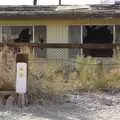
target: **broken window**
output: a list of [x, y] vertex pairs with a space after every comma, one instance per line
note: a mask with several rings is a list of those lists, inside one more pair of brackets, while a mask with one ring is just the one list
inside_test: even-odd
[[[79, 25], [72, 25], [68, 27], [69, 39], [69, 43], [79, 44], [81, 43], [90, 44], [88, 43], [93, 44], [112, 44], [113, 42], [113, 26], [103, 25], [99, 26], [101, 25], [95, 25], [91, 26], [89, 25], [85, 25], [82, 27]], [[104, 50], [96, 49], [83, 49], [83, 54], [85, 57], [89, 56], [96, 57], [112, 57], [113, 53], [113, 49], [102, 49]], [[69, 56], [72, 57], [76, 57], [74, 56], [78, 55], [82, 54], [81, 50], [79, 49], [70, 49]]]
[[33, 36], [32, 26], [2, 26], [2, 39], [3, 41], [12, 42], [10, 41], [15, 42], [28, 42], [32, 41], [32, 34]]
[[[83, 37], [84, 35], [83, 39], [83, 43], [99, 44], [112, 44], [113, 42], [113, 26], [106, 26], [108, 25], [104, 26], [92, 26], [86, 25], [88, 26], [84, 26], [83, 33]], [[106, 49], [102, 50], [98, 49], [100, 50], [96, 49], [85, 49], [84, 48], [83, 53], [86, 58], [86, 56], [99, 57], [112, 57], [113, 53], [113, 49]]]

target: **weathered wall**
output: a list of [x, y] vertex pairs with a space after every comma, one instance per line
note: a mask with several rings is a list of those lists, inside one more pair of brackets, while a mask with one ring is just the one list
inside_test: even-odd
[[[87, 18], [89, 19], [81, 19], [65, 20], [60, 20], [56, 19], [58, 20], [52, 19], [54, 20], [50, 19], [51, 20], [46, 19], [42, 20], [44, 19], [38, 20], [0, 20], [0, 25], [8, 25], [15, 26], [13, 25], [17, 26], [21, 25], [21, 26], [38, 25], [46, 25], [47, 27], [47, 43], [68, 43], [68, 25], [77, 25], [84, 24], [82, 25], [89, 24], [93, 25], [97, 24], [102, 25], [108, 24], [110, 25], [117, 24], [115, 25], [120, 24], [120, 18], [112, 19], [104, 19], [100, 18], [96, 19], [91, 19]], [[62, 58], [67, 59], [69, 55], [69, 53], [68, 49], [64, 50], [60, 49], [48, 49], [47, 52], [47, 57], [50, 58]]]

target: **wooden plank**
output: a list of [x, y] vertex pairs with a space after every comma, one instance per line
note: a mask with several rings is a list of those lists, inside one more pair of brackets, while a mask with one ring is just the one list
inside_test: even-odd
[[18, 99], [18, 106], [19, 108], [23, 108], [25, 104], [25, 95], [23, 94], [19, 94]]
[[5, 94], [3, 95], [9, 94], [13, 94], [17, 92], [13, 91], [0, 91], [0, 94]]
[[[24, 47], [22, 48], [26, 47], [33, 48], [37, 47], [42, 48], [63, 48], [64, 50], [64, 48], [81, 49], [79, 48], [88, 49], [112, 49], [118, 47], [120, 47], [120, 44], [79, 44], [65, 43], [48, 43], [42, 44], [28, 43], [7, 43], [8, 48], [9, 47], [14, 47], [12, 48], [17, 47], [22, 47], [20, 48]], [[0, 43], [1, 46], [4, 46], [4, 43]]]
[[74, 49], [78, 49], [82, 48], [87, 49], [111, 49], [117, 47], [115, 46], [119, 46], [120, 48], [120, 43], [119, 45], [117, 44], [74, 44], [70, 43], [72, 44], [68, 43], [53, 43], [39, 44], [32, 43], [28, 44], [18, 44], [20, 45], [16, 44], [12, 44], [15, 46], [15, 45], [19, 46], [19, 45], [23, 47], [26, 46], [30, 47], [31, 48], [39, 47], [40, 48], [69, 48], [70, 50], [70, 48]]

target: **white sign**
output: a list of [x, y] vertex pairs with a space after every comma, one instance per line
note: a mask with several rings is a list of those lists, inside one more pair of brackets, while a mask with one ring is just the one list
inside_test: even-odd
[[27, 64], [25, 63], [17, 63], [17, 69], [16, 82], [16, 92], [19, 93], [26, 93], [27, 89]]

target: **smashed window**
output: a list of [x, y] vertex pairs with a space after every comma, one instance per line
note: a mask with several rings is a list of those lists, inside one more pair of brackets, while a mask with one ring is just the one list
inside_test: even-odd
[[[83, 35], [84, 33], [83, 43], [99, 44], [112, 44], [113, 42], [113, 27], [111, 26], [84, 26]], [[84, 48], [83, 53], [86, 58], [86, 56], [99, 57], [112, 57], [113, 53], [113, 49], [102, 49], [104, 50], [96, 49], [85, 49]]]
[[[83, 44], [112, 44], [113, 42], [113, 26], [103, 25], [92, 25], [94, 26], [87, 25], [83, 25], [83, 27], [82, 27], [79, 25], [72, 25], [68, 27], [69, 39], [69, 43], [80, 44], [80, 43]], [[82, 49], [82, 52], [81, 49], [73, 49], [69, 50], [70, 52], [70, 57], [73, 57], [77, 55], [83, 54], [84, 57], [90, 56], [95, 57], [112, 57], [113, 55], [113, 49], [96, 49], [92, 48], [94, 49]]]
[[32, 26], [2, 26], [2, 39], [3, 41], [12, 42], [27, 42], [27, 43], [31, 42], [33, 37], [32, 38], [33, 35]]

